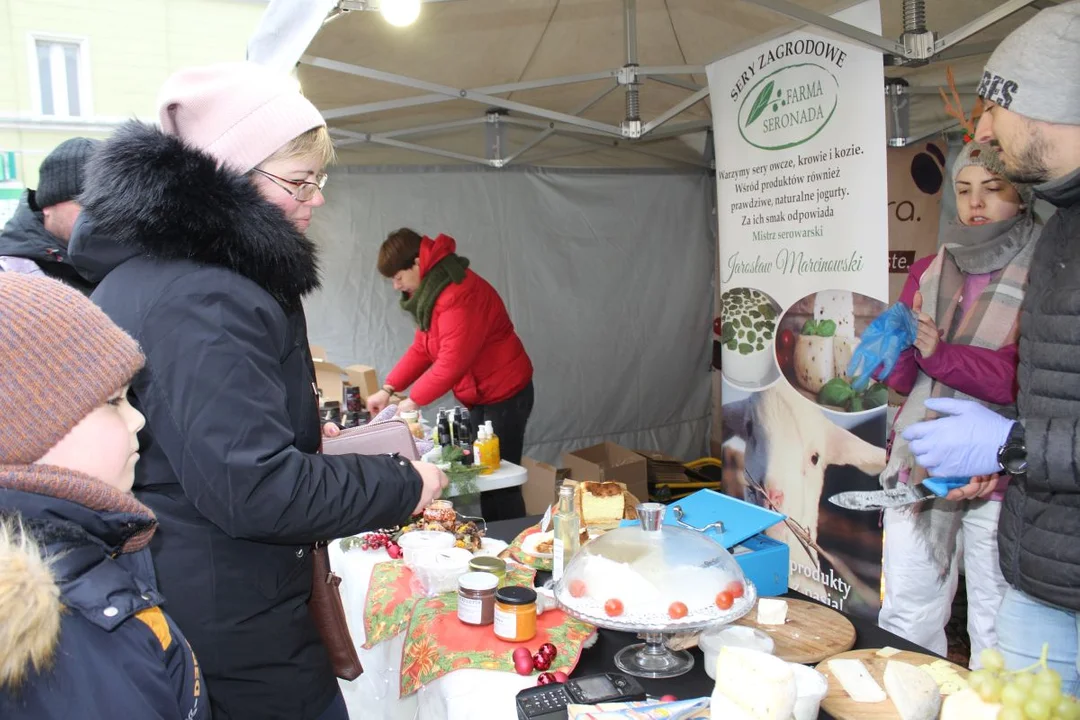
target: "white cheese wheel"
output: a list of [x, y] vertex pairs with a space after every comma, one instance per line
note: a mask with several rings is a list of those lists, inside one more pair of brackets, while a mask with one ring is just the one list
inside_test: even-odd
[[888, 696], [893, 702], [902, 720], [935, 720], [941, 708], [941, 697], [938, 685], [928, 673], [913, 665], [890, 659], [886, 664], [883, 679]]
[[783, 625], [786, 620], [788, 606], [786, 602], [787, 601], [767, 598], [760, 598], [757, 603], [757, 622], [762, 625]]
[[996, 720], [1002, 708], [1000, 704], [985, 703], [974, 690], [968, 688], [947, 697], [943, 703], [940, 720]]
[[851, 291], [837, 290], [823, 291], [816, 293], [814, 307], [814, 319], [819, 322], [823, 320], [832, 320], [837, 324], [836, 335], [843, 337], [854, 337], [854, 299]]
[[794, 350], [794, 367], [797, 381], [800, 386], [809, 391], [815, 393], [819, 392], [824, 385], [835, 377], [834, 338], [803, 335], [798, 335]]
[[828, 661], [828, 667], [830, 671], [850, 697], [856, 702], [863, 703], [873, 703], [882, 702], [887, 699], [886, 693], [873, 678], [866, 667], [859, 659], [834, 659]]
[[712, 697], [713, 717], [737, 720], [790, 720], [797, 700], [797, 685], [794, 673], [789, 664], [772, 655], [744, 648], [723, 646], [718, 654], [716, 664], [716, 683]]
[[860, 342], [860, 338], [851, 338], [839, 336], [834, 338], [834, 373], [835, 377], [840, 377], [851, 383], [852, 377], [847, 374], [847, 369], [855, 350]]

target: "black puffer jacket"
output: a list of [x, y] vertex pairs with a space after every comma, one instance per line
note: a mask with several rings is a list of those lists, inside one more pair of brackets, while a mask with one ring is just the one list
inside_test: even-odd
[[1045, 226], [1030, 269], [1030, 284], [1022, 306], [1021, 319], [1018, 412], [1024, 428], [1029, 464], [1027, 475], [1013, 480], [1005, 496], [999, 523], [1000, 565], [1007, 582], [1039, 600], [1073, 610], [1080, 610], [1080, 169], [1065, 178], [1037, 187], [1035, 192], [1058, 208]]
[[[88, 295], [93, 289], [93, 285], [80, 275], [70, 261], [66, 247], [45, 229], [43, 214], [34, 202], [34, 191], [28, 189], [22, 195], [15, 213], [0, 232], [0, 257], [4, 256], [32, 261], [45, 275], [61, 281]], [[75, 232], [91, 230], [88, 223], [77, 223]]]
[[306, 605], [311, 589], [311, 543], [404, 522], [420, 499], [421, 480], [409, 464], [386, 457], [318, 455], [321, 439], [314, 374], [301, 298], [318, 286], [314, 245], [290, 225], [279, 209], [262, 198], [248, 178], [217, 168], [214, 159], [149, 126], [131, 122], [117, 131], [88, 164], [84, 206], [98, 225], [96, 240], [71, 246], [76, 265], [108, 272], [91, 298], [140, 343], [148, 363], [132, 384], [133, 403], [146, 417], [135, 484], [136, 496], [155, 511], [161, 526], [151, 546], [167, 609], [187, 635], [203, 667], [216, 720], [313, 720], [329, 706], [338, 687]]

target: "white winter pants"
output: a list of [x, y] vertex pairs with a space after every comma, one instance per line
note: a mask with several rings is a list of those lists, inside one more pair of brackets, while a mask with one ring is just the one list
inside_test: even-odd
[[[923, 544], [918, 540], [914, 531], [914, 515], [907, 509], [893, 509], [884, 512], [885, 540], [883, 562], [885, 594], [878, 621], [881, 627], [942, 656], [948, 651], [944, 627], [950, 619], [952, 602], [957, 588], [961, 557], [953, 563], [951, 575], [942, 581]], [[975, 502], [965, 511], [957, 543], [957, 554], [962, 553], [968, 604], [968, 631], [971, 641], [971, 669], [979, 668], [978, 656], [982, 649], [996, 646], [995, 618], [1007, 587], [998, 565], [997, 527], [1001, 502], [984, 500]]]

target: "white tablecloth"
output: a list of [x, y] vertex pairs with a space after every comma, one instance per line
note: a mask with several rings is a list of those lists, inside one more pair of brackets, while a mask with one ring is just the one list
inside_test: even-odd
[[[420, 689], [417, 693], [401, 698], [399, 692], [404, 633], [367, 650], [362, 647], [365, 640], [363, 613], [372, 571], [375, 564], [389, 560], [385, 550], [343, 552], [338, 541], [329, 545], [330, 565], [342, 579], [340, 588], [348, 625], [365, 672], [354, 681], [339, 681], [352, 719], [409, 720], [516, 720], [515, 697], [520, 690], [535, 685], [535, 676], [521, 676], [515, 673], [474, 669], [457, 670]], [[479, 488], [487, 490], [524, 484], [525, 469], [505, 461], [498, 472], [478, 479]]]

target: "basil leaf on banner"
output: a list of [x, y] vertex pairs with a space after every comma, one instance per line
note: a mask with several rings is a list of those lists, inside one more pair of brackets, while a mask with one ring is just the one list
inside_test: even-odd
[[772, 98], [772, 91], [774, 88], [774, 81], [769, 81], [761, 91], [755, 100], [753, 105], [747, 117], [745, 125], [748, 126], [758, 119], [768, 106]]

